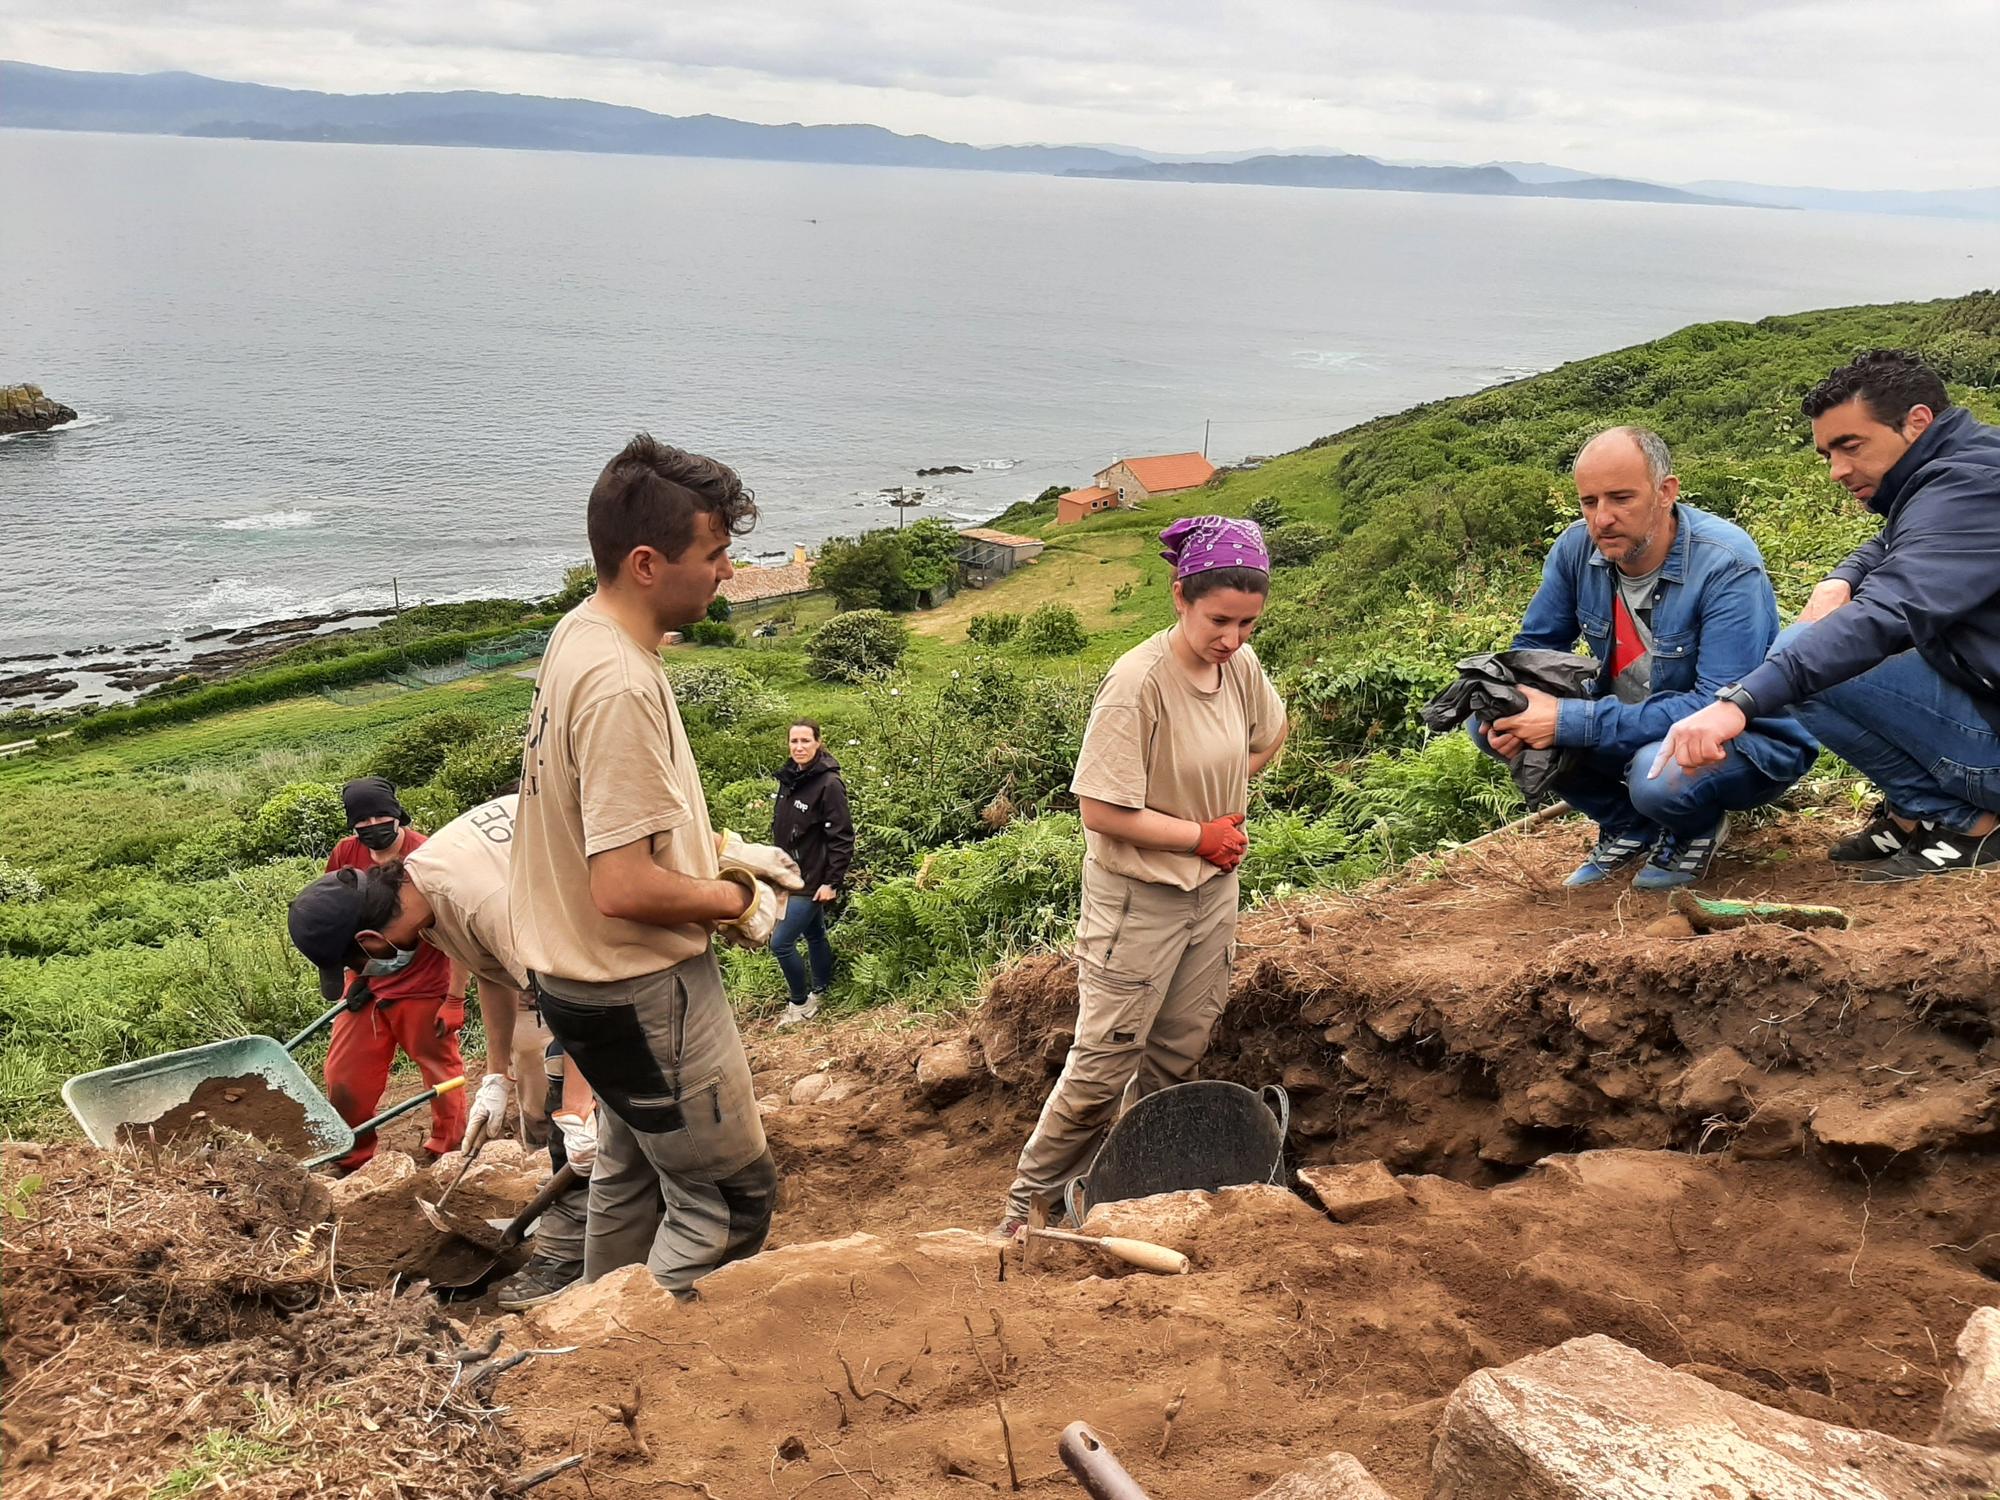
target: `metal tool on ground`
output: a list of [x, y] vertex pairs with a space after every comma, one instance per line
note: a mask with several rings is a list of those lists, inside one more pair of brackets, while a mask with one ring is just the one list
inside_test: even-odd
[[435, 1206], [441, 1208], [464, 1178], [490, 1137], [491, 1125], [488, 1119], [481, 1117], [468, 1132], [462, 1145], [462, 1160], [445, 1190], [440, 1196]]
[[1820, 928], [1846, 930], [1851, 924], [1845, 910], [1833, 906], [1704, 898], [1684, 889], [1674, 890], [1669, 899], [1670, 908], [1684, 916], [1697, 933], [1726, 930], [1753, 925], [1779, 925], [1801, 930]]
[[72, 1076], [61, 1088], [63, 1100], [89, 1140], [100, 1147], [114, 1146], [120, 1126], [148, 1124], [191, 1098], [199, 1086], [211, 1078], [263, 1077], [271, 1088], [296, 1100], [304, 1108], [307, 1129], [324, 1150], [346, 1135], [347, 1143], [337, 1155], [352, 1149], [352, 1134], [291, 1054], [330, 1023], [346, 1006], [338, 1001], [286, 1043], [261, 1035], [232, 1038]]
[[303, 1163], [309, 1170], [332, 1163], [351, 1153], [357, 1141], [376, 1132], [379, 1127], [430, 1102], [435, 1097], [463, 1088], [466, 1082], [465, 1076], [460, 1076], [443, 1081], [408, 1099], [403, 1101], [348, 1129], [346, 1144], [325, 1151]]
[[1203, 1080], [1166, 1087], [1141, 1098], [1113, 1125], [1087, 1172], [1069, 1185], [1064, 1200], [1072, 1222], [1080, 1226], [1090, 1205], [1186, 1190], [1213, 1191], [1225, 1186], [1283, 1182], [1283, 1151], [1289, 1120], [1289, 1100], [1283, 1088], [1271, 1084], [1259, 1092], [1222, 1080]]
[[1058, 1453], [1066, 1468], [1092, 1500], [1149, 1500], [1147, 1493], [1129, 1473], [1101, 1438], [1084, 1422], [1075, 1422], [1066, 1427], [1059, 1440]]
[[1111, 1236], [1100, 1237], [1060, 1230], [1028, 1226], [1023, 1231], [1024, 1251], [1037, 1238], [1050, 1239], [1101, 1250], [1126, 1263], [1155, 1274], [1178, 1275], [1189, 1272], [1190, 1263], [1186, 1255], [1167, 1247], [1140, 1240]]
[[419, 1198], [416, 1205], [428, 1222], [441, 1232], [454, 1235], [492, 1253], [492, 1260], [474, 1274], [453, 1282], [432, 1283], [438, 1291], [458, 1291], [484, 1283], [510, 1251], [518, 1247], [535, 1223], [554, 1201], [583, 1178], [576, 1166], [566, 1163], [512, 1221], [475, 1220], [461, 1214], [445, 1214], [437, 1205]]

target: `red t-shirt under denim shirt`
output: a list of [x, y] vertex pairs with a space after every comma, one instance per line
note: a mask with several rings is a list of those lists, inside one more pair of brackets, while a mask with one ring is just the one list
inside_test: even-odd
[[[406, 968], [395, 975], [369, 979], [370, 988], [379, 1003], [408, 999], [441, 1000], [449, 988], [450, 964], [446, 955], [432, 944], [419, 941], [416, 956]], [[337, 843], [328, 860], [326, 869], [330, 872], [345, 868], [365, 870], [375, 867], [372, 852], [351, 833]], [[402, 854], [406, 856], [424, 843], [426, 836], [412, 828], [405, 828]]]

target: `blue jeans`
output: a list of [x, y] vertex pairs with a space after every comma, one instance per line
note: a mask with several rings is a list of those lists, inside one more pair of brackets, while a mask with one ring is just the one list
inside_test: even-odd
[[[1955, 832], [1970, 833], [1986, 813], [2000, 813], [2000, 735], [1984, 717], [1970, 692], [1944, 678], [1913, 649], [1891, 657], [1863, 674], [1820, 691], [1790, 710], [1821, 742], [1863, 773], [1880, 789], [1892, 810], [1906, 817], [1934, 822]], [[1810, 625], [1795, 625], [1780, 633], [1772, 650], [1778, 650]]]
[[[769, 945], [785, 976], [791, 1003], [802, 1005], [807, 1001], [809, 990], [823, 993], [831, 982], [834, 958], [826, 932], [824, 904], [810, 900], [805, 894], [794, 894], [789, 897], [785, 912], [774, 929]], [[811, 966], [811, 983], [808, 987], [806, 962], [797, 951], [800, 938], [804, 939]]]
[[[1649, 839], [1659, 828], [1677, 836], [1697, 836], [1711, 831], [1725, 812], [1748, 810], [1778, 800], [1797, 779], [1778, 779], [1757, 768], [1733, 743], [1723, 764], [1689, 775], [1670, 760], [1656, 779], [1648, 776], [1661, 742], [1648, 743], [1630, 758], [1587, 752], [1580, 764], [1556, 782], [1557, 789], [1570, 806], [1597, 822], [1602, 838], [1626, 835]], [[1491, 755], [1482, 725], [1470, 719], [1467, 726], [1479, 748]]]

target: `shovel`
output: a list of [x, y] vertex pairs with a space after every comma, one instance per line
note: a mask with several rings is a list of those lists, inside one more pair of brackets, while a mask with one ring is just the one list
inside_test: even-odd
[[511, 1222], [486, 1221], [443, 1212], [439, 1206], [420, 1198], [415, 1201], [420, 1212], [435, 1230], [461, 1238], [492, 1254], [491, 1261], [474, 1274], [452, 1283], [433, 1282], [435, 1290], [449, 1292], [473, 1286], [487, 1278], [507, 1254], [519, 1245], [535, 1222], [557, 1198], [583, 1178], [576, 1166], [566, 1163]]
[[[463, 1158], [446, 1189], [433, 1207], [440, 1210], [463, 1179], [489, 1138], [490, 1122], [483, 1117], [476, 1127], [468, 1133], [462, 1144]], [[439, 1227], [444, 1227], [436, 1218], [433, 1223]]]

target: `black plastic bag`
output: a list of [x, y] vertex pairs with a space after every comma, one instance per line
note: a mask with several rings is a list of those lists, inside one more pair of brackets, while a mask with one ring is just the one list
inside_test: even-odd
[[[1590, 698], [1601, 675], [1604, 665], [1593, 657], [1535, 647], [1469, 656], [1456, 664], [1460, 677], [1420, 711], [1420, 717], [1432, 732], [1445, 732], [1476, 716], [1489, 731], [1495, 721], [1515, 715], [1528, 705], [1520, 686], [1531, 686], [1558, 698]], [[1581, 760], [1576, 749], [1545, 749], [1526, 749], [1511, 762], [1511, 775], [1532, 811], [1560, 797], [1554, 784]]]

